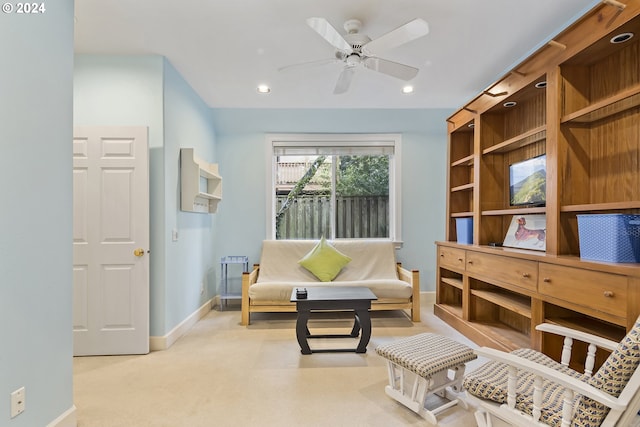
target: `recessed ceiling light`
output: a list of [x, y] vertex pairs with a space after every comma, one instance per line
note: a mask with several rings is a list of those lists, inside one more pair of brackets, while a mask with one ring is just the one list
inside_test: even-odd
[[414, 87], [409, 85], [402, 87], [402, 93], [407, 94], [412, 93], [414, 91]]
[[622, 33], [615, 36], [610, 39], [610, 43], [615, 44], [626, 42], [634, 36], [634, 33], [628, 32], [624, 33]]
[[547, 82], [545, 81], [540, 81], [534, 85], [536, 89], [537, 88], [545, 88], [547, 86]]
[[259, 85], [257, 88], [258, 93], [265, 94], [270, 93], [271, 90], [269, 86], [262, 84], [263, 85]]
[[518, 104], [514, 101], [508, 101], [503, 104], [503, 106], [508, 108], [516, 106]]

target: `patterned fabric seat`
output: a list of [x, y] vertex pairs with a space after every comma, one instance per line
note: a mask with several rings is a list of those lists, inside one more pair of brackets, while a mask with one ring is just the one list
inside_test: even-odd
[[438, 372], [467, 362], [477, 357], [471, 348], [456, 342], [446, 337], [430, 333], [425, 333], [405, 338], [376, 348], [376, 352], [381, 356], [419, 375], [424, 378], [428, 378]]
[[[480, 398], [489, 400], [499, 403], [507, 403], [508, 364], [491, 361], [483, 365], [476, 370], [470, 373], [464, 378], [462, 386], [467, 392]], [[547, 380], [543, 380], [543, 393], [542, 400], [544, 404], [542, 408], [541, 421], [550, 426], [560, 426], [562, 419], [562, 403], [564, 388]], [[519, 372], [516, 389], [516, 401], [515, 408], [532, 416], [533, 400], [533, 391], [535, 375], [527, 372]], [[519, 349], [512, 352], [512, 354], [522, 357], [535, 363], [543, 365], [583, 381], [588, 380], [587, 376], [559, 363], [542, 353], [529, 349]]]
[[[423, 417], [433, 424], [437, 424], [436, 415], [442, 411], [457, 404], [462, 404], [466, 409], [466, 403], [451, 394], [452, 390], [456, 392], [461, 390], [460, 385], [464, 373], [465, 363], [477, 357], [471, 348], [445, 337], [430, 333], [423, 333], [380, 346], [376, 348], [376, 353], [386, 359], [388, 364], [389, 384], [385, 389], [387, 394]], [[425, 407], [425, 401], [430, 394], [436, 394], [441, 397], [445, 398], [445, 403], [429, 409]], [[449, 376], [449, 372], [453, 372], [453, 377]]]

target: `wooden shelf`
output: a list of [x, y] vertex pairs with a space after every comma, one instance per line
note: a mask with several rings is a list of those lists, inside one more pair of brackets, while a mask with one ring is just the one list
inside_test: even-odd
[[569, 205], [561, 206], [560, 209], [561, 212], [576, 212], [599, 211], [618, 211], [630, 209], [640, 209], [640, 201], [631, 201], [627, 202], [623, 202], [601, 203], [591, 204]]
[[462, 307], [457, 305], [445, 304], [441, 303], [437, 305], [442, 309], [455, 316], [459, 318], [462, 318]]
[[617, 327], [612, 327], [597, 320], [584, 316], [576, 316], [574, 317], [550, 317], [545, 319], [545, 322], [589, 333], [618, 342], [622, 340], [626, 333], [624, 328]]
[[517, 149], [537, 142], [546, 139], [546, 125], [545, 125], [534, 128], [529, 131], [483, 150], [482, 154], [485, 155], [495, 153], [503, 153], [515, 150]]
[[500, 322], [494, 322], [476, 321], [471, 326], [490, 340], [500, 344], [510, 351], [520, 348], [531, 348], [530, 337]]
[[611, 116], [636, 107], [640, 106], [640, 84], [632, 87], [605, 99], [599, 101], [577, 111], [566, 115], [561, 118], [561, 123], [591, 123]]
[[452, 192], [465, 191], [472, 190], [474, 189], [474, 185], [473, 183], [470, 183], [462, 185], [452, 188], [451, 191]]
[[471, 290], [472, 295], [492, 303], [528, 318], [531, 319], [531, 307], [530, 298], [523, 296], [496, 290], [497, 291], [479, 290]]
[[538, 214], [542, 214], [546, 213], [546, 207], [532, 207], [530, 208], [517, 208], [494, 210], [490, 210], [482, 211], [481, 215], [486, 216], [509, 215], [515, 215]]
[[451, 165], [452, 167], [463, 166], [470, 166], [474, 164], [474, 158], [473, 154], [453, 162]]
[[462, 290], [463, 288], [463, 283], [462, 279], [450, 278], [442, 277], [441, 280], [442, 282], [459, 289]]
[[473, 217], [474, 213], [470, 211], [466, 212], [462, 212], [452, 213], [451, 214], [450, 216], [453, 218], [460, 218], [469, 217]]

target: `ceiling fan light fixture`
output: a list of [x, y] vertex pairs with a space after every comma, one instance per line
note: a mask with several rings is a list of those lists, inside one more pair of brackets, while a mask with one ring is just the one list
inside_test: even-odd
[[414, 89], [414, 87], [410, 85], [407, 85], [402, 88], [402, 93], [404, 94], [408, 94], [413, 93]]
[[271, 88], [267, 85], [263, 84], [259, 85], [258, 84], [257, 91], [258, 93], [263, 94], [267, 94], [271, 92]]

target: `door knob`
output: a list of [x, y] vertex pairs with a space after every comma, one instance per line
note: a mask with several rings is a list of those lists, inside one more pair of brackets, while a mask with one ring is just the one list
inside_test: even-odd
[[133, 251], [133, 252], [136, 257], [142, 257], [144, 254], [144, 249], [140, 248], [138, 248]]

